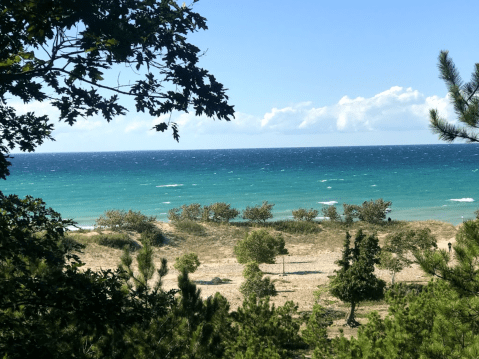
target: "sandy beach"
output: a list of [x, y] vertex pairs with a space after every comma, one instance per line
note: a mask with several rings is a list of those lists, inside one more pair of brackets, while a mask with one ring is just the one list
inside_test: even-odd
[[[240, 305], [244, 299], [238, 288], [244, 279], [242, 275], [243, 265], [238, 263], [233, 252], [234, 245], [243, 238], [245, 233], [257, 228], [239, 227], [232, 225], [221, 225], [203, 224], [205, 231], [201, 236], [188, 234], [177, 230], [172, 223], [156, 222], [167, 238], [167, 243], [160, 247], [156, 247], [153, 255], [158, 266], [161, 258], [167, 258], [169, 271], [163, 282], [164, 289], [177, 288], [177, 277], [179, 273], [173, 266], [175, 259], [185, 253], [196, 252], [202, 265], [190, 277], [199, 287], [204, 298], [219, 292], [228, 299], [232, 311]], [[276, 264], [260, 264], [261, 270], [274, 281], [278, 294], [270, 300], [277, 306], [283, 305], [288, 300], [296, 303], [300, 312], [310, 311], [315, 301], [314, 292], [319, 286], [327, 284], [337, 267], [335, 261], [341, 257], [341, 248], [347, 228], [324, 226], [318, 234], [293, 234], [283, 233], [289, 255], [276, 257]], [[400, 228], [407, 229], [429, 228], [436, 237], [439, 249], [447, 249], [449, 241], [454, 245], [458, 227], [448, 223], [435, 221], [422, 222], [403, 222], [398, 226], [371, 226], [364, 224], [356, 224], [349, 230], [352, 235], [360, 226], [367, 233], [376, 232], [381, 244], [387, 234]], [[80, 258], [85, 262], [85, 268], [98, 269], [113, 269], [118, 266], [121, 250], [105, 247], [91, 242], [85, 249]], [[419, 283], [426, 284], [430, 278], [416, 265], [405, 269], [396, 275], [396, 282]], [[383, 304], [377, 305], [359, 306], [357, 313], [359, 322], [366, 320], [365, 315], [372, 310], [378, 310], [381, 315], [386, 316], [387, 306]], [[333, 308], [342, 312], [347, 312], [347, 305], [326, 294], [321, 297]], [[390, 284], [391, 277], [388, 271], [376, 269], [376, 274]], [[344, 319], [336, 320], [331, 330], [331, 336], [343, 325]], [[224, 283], [215, 285], [210, 282], [215, 276], [228, 281]], [[345, 328], [345, 335], [354, 335], [356, 330]], [[91, 231], [84, 236], [96, 234]]]

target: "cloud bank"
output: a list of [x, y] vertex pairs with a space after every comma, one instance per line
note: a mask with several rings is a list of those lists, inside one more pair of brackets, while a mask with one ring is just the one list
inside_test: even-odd
[[[276, 146], [274, 138], [283, 138], [277, 142], [284, 146], [295, 146], [309, 138], [310, 143], [315, 143], [311, 136], [323, 136], [336, 135], [352, 139], [358, 133], [363, 133], [362, 137], [388, 133], [424, 132], [428, 131], [430, 108], [436, 108], [442, 116], [450, 120], [454, 118], [454, 112], [448, 97], [432, 96], [428, 97], [416, 90], [396, 86], [370, 97], [342, 97], [337, 103], [316, 108], [313, 101], [297, 103], [281, 108], [273, 108], [260, 117], [242, 112], [235, 112], [235, 118], [230, 122], [214, 120], [205, 116], [196, 117], [193, 113], [172, 114], [171, 121], [178, 123], [181, 138], [202, 140], [209, 136], [216, 137], [209, 147], [218, 146], [217, 140], [223, 141], [221, 147], [225, 148], [242, 137], [246, 139], [252, 135], [260, 135], [264, 138], [270, 138], [271, 145]], [[73, 126], [56, 121], [54, 135], [58, 142], [64, 142], [62, 151], [70, 151], [73, 142], [83, 142], [86, 152], [96, 143], [96, 148], [116, 150], [128, 145], [125, 149], [157, 148], [163, 146], [178, 148], [170, 133], [162, 136], [160, 142], [156, 132], [151, 128], [157, 123], [170, 121], [170, 117], [166, 115], [155, 119], [132, 112], [108, 122], [98, 116], [80, 120]], [[58, 116], [58, 111], [46, 103], [14, 104], [20, 112], [34, 111], [39, 115], [48, 114], [54, 121]], [[252, 145], [240, 141], [233, 146], [248, 147]], [[83, 148], [78, 145], [75, 150]]]

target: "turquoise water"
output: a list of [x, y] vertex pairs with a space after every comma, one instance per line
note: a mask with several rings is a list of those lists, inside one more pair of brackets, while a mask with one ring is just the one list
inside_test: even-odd
[[479, 145], [462, 144], [458, 145], [436, 145], [255, 149], [174, 151], [25, 154], [16, 154], [12, 161], [11, 174], [6, 181], [0, 182], [0, 190], [7, 194], [30, 195], [43, 198], [47, 204], [67, 218], [73, 218], [82, 226], [92, 226], [96, 218], [108, 209], [140, 210], [147, 215], [156, 215], [159, 220], [167, 221], [166, 213], [171, 208], [195, 202], [204, 205], [221, 201], [241, 210], [266, 200], [274, 204], [274, 219], [291, 219], [291, 211], [300, 207], [321, 209], [323, 202], [336, 205], [342, 214], [342, 203], [359, 204], [366, 200], [381, 198], [392, 202], [390, 217], [394, 219], [409, 220], [437, 219], [457, 224], [464, 218], [473, 218], [479, 196]]

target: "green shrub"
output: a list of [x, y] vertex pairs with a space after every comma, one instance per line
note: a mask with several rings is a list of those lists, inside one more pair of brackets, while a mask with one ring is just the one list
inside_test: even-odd
[[210, 208], [210, 206], [204, 206], [202, 210], [201, 217], [201, 221], [206, 222], [210, 221], [212, 216], [212, 212]]
[[100, 245], [112, 248], [119, 249], [123, 249], [126, 245], [132, 250], [138, 249], [138, 245], [134, 241], [129, 238], [128, 234], [124, 233], [113, 233], [111, 234], [101, 234], [91, 237], [93, 241]]
[[216, 222], [229, 222], [230, 220], [235, 218], [239, 215], [239, 211], [233, 208], [229, 208], [232, 205], [221, 202], [218, 202], [208, 206], [210, 211], [211, 211], [212, 220]]
[[281, 235], [274, 237], [268, 233], [265, 229], [260, 229], [262, 230], [253, 231], [242, 240], [238, 242], [234, 248], [234, 252], [239, 263], [247, 263], [253, 261], [259, 263], [275, 263], [275, 256], [281, 254], [286, 254], [289, 252], [285, 248], [285, 243], [284, 239]]
[[367, 222], [372, 224], [376, 224], [382, 222], [386, 217], [386, 209], [392, 205], [391, 201], [386, 202], [381, 198], [374, 201], [372, 200], [363, 202], [362, 206], [358, 208], [358, 216], [359, 220]]
[[358, 215], [358, 206], [343, 203], [343, 207], [344, 219], [345, 223], [349, 225], [353, 223], [355, 217], [356, 218]]
[[181, 208], [173, 208], [168, 211], [168, 219], [173, 222], [182, 221], [182, 220], [197, 221], [203, 218], [203, 210], [200, 204], [195, 203], [188, 205], [182, 205]]
[[331, 206], [325, 205], [324, 207], [323, 205], [321, 212], [323, 216], [329, 218], [330, 221], [335, 222], [340, 222], [341, 220], [341, 218], [337, 211], [336, 206], [332, 205]]
[[185, 232], [191, 234], [200, 235], [204, 235], [205, 233], [204, 227], [200, 224], [194, 221], [185, 219], [186, 220], [182, 220], [174, 222], [175, 228], [183, 232]]
[[198, 203], [191, 203], [193, 204], [186, 205], [182, 205], [181, 208], [182, 210], [180, 218], [182, 220], [198, 221], [201, 217], [202, 213], [202, 209], [200, 204]]
[[95, 227], [103, 228], [107, 228], [114, 231], [134, 231], [140, 233], [150, 229], [154, 226], [153, 222], [157, 219], [153, 216], [149, 217], [143, 214], [139, 211], [135, 212], [130, 209], [128, 212], [121, 210], [108, 210], [95, 221]]
[[181, 209], [179, 208], [173, 208], [169, 210], [168, 211], [168, 216], [167, 214], [168, 219], [172, 222], [176, 222], [180, 220], [181, 218]]
[[147, 243], [147, 242], [154, 246], [159, 246], [164, 243], [165, 239], [165, 238], [163, 234], [159, 228], [155, 226], [153, 226], [153, 227], [149, 229], [142, 232], [140, 236], [140, 242], [143, 244]]
[[309, 317], [306, 326], [302, 332], [302, 337], [305, 342], [313, 349], [318, 346], [326, 346], [328, 343], [327, 327], [329, 327], [333, 322], [324, 307], [323, 307], [317, 303], [314, 303], [312, 313]]
[[283, 220], [281, 221], [276, 221], [271, 223], [271, 227], [279, 231], [288, 233], [293, 234], [311, 234], [318, 233], [322, 230], [318, 223], [306, 221], [301, 221]]
[[251, 222], [261, 223], [260, 222], [264, 223], [269, 219], [273, 218], [272, 212], [272, 208], [275, 204], [270, 204], [269, 205], [267, 201], [263, 201], [261, 206], [258, 205], [254, 207], [247, 207], [243, 212], [242, 218], [248, 220]]
[[372, 200], [363, 202], [361, 206], [357, 205], [343, 204], [345, 220], [346, 224], [351, 224], [355, 217], [362, 221], [372, 224], [378, 224], [382, 222], [386, 217], [386, 210], [392, 205], [391, 201], [386, 202], [381, 198], [374, 201]]
[[174, 268], [178, 270], [181, 274], [185, 269], [188, 273], [192, 273], [196, 271], [200, 264], [200, 262], [196, 253], [192, 252], [179, 257], [177, 257], [175, 261]]
[[313, 221], [317, 216], [319, 212], [317, 210], [313, 209], [312, 208], [308, 210], [301, 208], [292, 211], [293, 218], [298, 221]]
[[304, 348], [304, 342], [299, 334], [299, 330], [302, 323], [302, 320], [298, 314], [298, 307], [291, 301], [286, 302], [283, 306], [277, 307], [269, 304], [269, 298], [258, 298], [254, 295], [246, 298], [236, 312], [232, 312], [233, 324], [237, 330], [237, 334], [234, 339], [228, 342], [224, 358], [249, 358], [262, 359], [279, 358], [283, 359], [299, 357], [291, 351], [300, 348]]
[[241, 285], [239, 289], [246, 299], [247, 298], [254, 293], [258, 298], [262, 298], [268, 296], [273, 296], [278, 295], [274, 285], [269, 277], [263, 278], [263, 272], [261, 271], [257, 262], [249, 262], [245, 267], [243, 274], [245, 281]]

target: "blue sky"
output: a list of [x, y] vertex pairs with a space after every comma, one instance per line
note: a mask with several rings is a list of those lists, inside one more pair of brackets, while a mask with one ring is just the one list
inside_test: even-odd
[[[99, 117], [83, 120], [72, 127], [55, 121], [55, 142], [47, 142], [39, 148], [40, 152], [93, 151], [280, 147], [419, 144], [440, 143], [428, 128], [428, 109], [435, 108], [453, 122], [455, 117], [449, 102], [444, 82], [438, 78], [437, 59], [440, 50], [448, 50], [464, 80], [468, 81], [479, 56], [479, 43], [477, 39], [477, 17], [479, 2], [463, 1], [456, 4], [444, 1], [331, 1], [309, 0], [302, 1], [202, 0], [193, 5], [193, 9], [207, 19], [208, 30], [189, 36], [191, 42], [207, 52], [199, 64], [211, 72], [227, 88], [231, 103], [235, 106], [236, 118], [231, 123], [187, 114], [173, 113], [172, 120], [179, 123], [180, 143], [174, 141], [170, 133], [157, 133], [149, 129], [161, 120], [136, 113], [132, 103], [130, 113], [109, 123]], [[31, 110], [56, 115], [46, 103], [18, 104], [14, 106], [24, 111]]]

